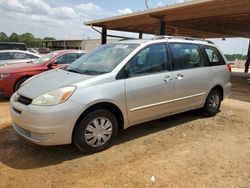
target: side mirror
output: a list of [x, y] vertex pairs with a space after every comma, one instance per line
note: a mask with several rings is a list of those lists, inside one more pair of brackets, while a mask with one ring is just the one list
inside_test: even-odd
[[57, 61], [55, 61], [57, 60], [53, 61], [48, 64], [48, 68], [53, 68], [53, 67], [58, 65]]

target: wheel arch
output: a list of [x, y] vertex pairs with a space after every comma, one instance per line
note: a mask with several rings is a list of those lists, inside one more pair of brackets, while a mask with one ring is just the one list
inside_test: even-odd
[[13, 86], [13, 90], [15, 93], [15, 89], [18, 82], [23, 79], [28, 79], [33, 76], [28, 75], [24, 75], [20, 77], [16, 80], [14, 85]]
[[124, 116], [122, 112], [118, 106], [110, 102], [100, 102], [95, 104], [94, 104], [89, 107], [81, 113], [81, 114], [78, 118], [74, 126], [72, 133], [72, 139], [73, 141], [73, 136], [75, 131], [76, 131], [79, 124], [83, 117], [87, 115], [89, 113], [95, 110], [100, 109], [104, 109], [108, 110], [114, 114], [117, 118], [118, 124], [118, 129], [120, 130], [124, 129]]
[[220, 92], [221, 96], [221, 102], [224, 98], [224, 90], [222, 86], [220, 85], [215, 85], [210, 91], [214, 90], [218, 90]]

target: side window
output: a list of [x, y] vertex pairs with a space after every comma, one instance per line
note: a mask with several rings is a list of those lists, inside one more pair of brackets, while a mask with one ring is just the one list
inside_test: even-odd
[[26, 59], [26, 54], [25, 53], [15, 52], [13, 54], [13, 59]]
[[2, 52], [4, 53], [0, 53], [0, 60], [8, 60], [12, 59], [12, 57], [10, 53], [8, 52]]
[[74, 61], [79, 58], [79, 55], [76, 53], [69, 53], [71, 54], [66, 54], [61, 56], [56, 59], [56, 62], [59, 64], [69, 64], [73, 62]]
[[199, 46], [194, 44], [180, 43], [170, 43], [170, 48], [172, 52], [172, 58], [173, 64], [172, 66], [174, 70], [178, 70], [195, 68], [204, 66], [204, 58], [200, 50]]
[[147, 47], [141, 51], [130, 60], [126, 67], [126, 72], [129, 77], [133, 77], [133, 76], [149, 74], [161, 72], [167, 70], [167, 54], [166, 45], [164, 44], [156, 44], [158, 45], [154, 45]]
[[30, 54], [26, 54], [25, 59], [34, 59], [39, 58], [35, 56]]
[[205, 51], [207, 55], [209, 61], [209, 65], [212, 66], [225, 65], [225, 62], [219, 51], [215, 48], [211, 47], [207, 47], [206, 45], [205, 50]]

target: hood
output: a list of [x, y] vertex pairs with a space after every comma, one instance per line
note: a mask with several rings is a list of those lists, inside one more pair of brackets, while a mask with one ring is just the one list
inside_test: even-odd
[[8, 72], [17, 71], [22, 69], [23, 70], [25, 68], [38, 66], [38, 64], [30, 63], [24, 62], [26, 63], [21, 62], [17, 62], [15, 63], [0, 65], [0, 72]]
[[60, 69], [53, 69], [55, 70], [48, 71], [33, 77], [24, 84], [18, 91], [19, 94], [29, 98], [33, 99], [39, 96], [55, 89], [67, 86], [71, 86], [80, 81], [83, 81], [94, 77], [92, 76], [75, 73], [70, 72]]

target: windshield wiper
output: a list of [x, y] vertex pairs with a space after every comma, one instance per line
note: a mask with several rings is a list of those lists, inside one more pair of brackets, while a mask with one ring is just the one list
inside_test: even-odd
[[89, 75], [99, 75], [107, 73], [108, 72], [102, 72], [89, 70], [85, 70], [81, 73]]
[[67, 71], [76, 73], [80, 73], [80, 72], [74, 69], [64, 69]]

